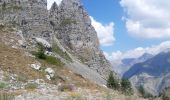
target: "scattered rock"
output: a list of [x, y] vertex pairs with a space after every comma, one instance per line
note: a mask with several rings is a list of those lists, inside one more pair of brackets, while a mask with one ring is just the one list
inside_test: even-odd
[[50, 75], [46, 75], [46, 77], [48, 80], [52, 80], [51, 79]]
[[51, 57], [52, 53], [53, 52], [46, 51], [45, 52], [46, 55], [50, 55]]
[[41, 66], [40, 64], [31, 64], [31, 67], [36, 70], [40, 70]]
[[55, 71], [51, 68], [47, 68], [46, 67], [45, 72], [47, 72], [48, 75], [46, 75], [47, 79], [50, 80], [52, 79], [50, 78], [53, 78], [55, 74]]
[[43, 46], [47, 48], [51, 48], [52, 47], [51, 44], [44, 39], [42, 38], [35, 38], [38, 43], [42, 43]]

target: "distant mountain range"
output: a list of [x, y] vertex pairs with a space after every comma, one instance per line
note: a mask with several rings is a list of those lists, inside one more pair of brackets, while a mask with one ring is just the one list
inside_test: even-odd
[[118, 72], [120, 76], [124, 76], [122, 75], [131, 68], [134, 64], [138, 63], [143, 62], [153, 57], [153, 55], [148, 53], [144, 53], [143, 55], [137, 58], [128, 58], [122, 59], [120, 66], [119, 64], [118, 67], [114, 70], [118, 70], [115, 72]]
[[[146, 90], [150, 93], [154, 95], [159, 95], [166, 87], [170, 87], [170, 51], [165, 50], [165, 51], [162, 52], [154, 56], [153, 56], [149, 54], [145, 54], [142, 56], [136, 59], [132, 59], [126, 60], [128, 59], [123, 60], [123, 63], [127, 65], [131, 66], [130, 69], [123, 74], [123, 78], [129, 78], [134, 86], [139, 87], [137, 86], [143, 85], [145, 89]], [[137, 63], [134, 62], [136, 61]]]

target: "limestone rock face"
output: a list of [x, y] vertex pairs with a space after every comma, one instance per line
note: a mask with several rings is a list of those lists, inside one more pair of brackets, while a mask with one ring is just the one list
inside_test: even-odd
[[47, 41], [51, 42], [52, 28], [51, 30], [48, 18], [47, 1], [45, 0], [1, 0], [0, 4], [1, 6], [1, 10], [0, 20], [7, 24], [17, 25], [18, 28], [21, 29], [23, 34], [26, 39], [32, 39], [36, 37], [42, 38], [47, 40]]
[[[38, 41], [41, 40], [46, 41], [42, 43], [48, 44], [52, 47], [53, 42], [59, 42], [62, 46], [68, 52], [75, 58], [80, 59], [82, 63], [88, 66], [87, 68], [91, 69], [98, 74], [102, 75], [102, 79], [106, 79], [111, 70], [111, 65], [106, 59], [102, 52], [99, 48], [99, 42], [96, 31], [95, 30], [91, 25], [91, 21], [86, 11], [84, 10], [80, 0], [63, 0], [60, 6], [59, 6], [55, 3], [54, 3], [51, 8], [49, 12], [47, 9], [47, 0], [0, 0], [0, 25], [1, 23], [14, 26], [19, 30], [21, 30], [22, 35], [25, 39], [27, 45], [31, 46], [30, 42], [34, 44]], [[53, 39], [56, 38], [58, 39]]]
[[65, 48], [79, 59], [84, 63], [90, 67], [92, 69], [96, 71], [106, 78], [108, 74], [111, 70], [111, 66], [109, 62], [107, 61], [102, 52], [99, 48], [99, 42], [96, 31], [95, 30], [91, 24], [91, 21], [87, 13], [83, 8], [82, 4], [81, 4], [80, 0], [63, 0], [60, 5], [61, 6], [58, 6], [54, 3], [50, 11], [50, 14], [51, 24], [52, 22], [54, 26], [53, 27], [55, 31], [55, 34], [58, 39]]

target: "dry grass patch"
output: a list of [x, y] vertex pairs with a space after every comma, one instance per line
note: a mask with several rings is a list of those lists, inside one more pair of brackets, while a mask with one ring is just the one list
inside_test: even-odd
[[43, 73], [33, 70], [30, 66], [30, 64], [36, 63], [35, 62], [35, 60], [33, 58], [26, 56], [24, 51], [16, 49], [14, 49], [2, 44], [1, 42], [0, 44], [0, 67], [3, 71], [13, 74], [17, 74], [19, 76], [23, 76], [22, 77], [22, 78], [20, 77], [19, 80], [21, 79], [21, 80], [25, 78], [28, 80], [31, 79], [43, 78], [44, 77]]

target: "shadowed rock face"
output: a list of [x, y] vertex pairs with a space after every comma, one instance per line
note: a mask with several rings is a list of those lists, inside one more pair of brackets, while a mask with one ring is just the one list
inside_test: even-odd
[[38, 38], [42, 38], [51, 44], [56, 41], [52, 40], [55, 35], [65, 49], [77, 58], [81, 60], [84, 64], [88, 65], [88, 67], [92, 69], [104, 77], [105, 80], [108, 74], [111, 70], [111, 66], [109, 62], [107, 61], [102, 52], [99, 48], [99, 41], [95, 29], [92, 27], [90, 18], [89, 17], [85, 10], [84, 10], [80, 0], [63, 0], [59, 7], [55, 2], [49, 12], [47, 9], [47, 0], [1, 0], [0, 5], [0, 20], [1, 22], [6, 24], [15, 25], [18, 29], [22, 31], [22, 33], [26, 40], [27, 41], [35, 43], [34, 39]]
[[91, 24], [91, 21], [88, 15], [85, 10], [84, 10], [82, 5], [80, 2], [80, 0], [63, 0], [60, 5], [61, 6], [58, 6], [54, 3], [50, 11], [51, 24], [52, 23], [53, 23], [56, 34], [56, 36], [64, 47], [78, 58], [84, 63], [88, 65], [90, 68], [95, 70], [100, 73], [100, 74], [106, 78], [106, 77], [111, 70], [111, 66], [109, 62], [108, 62], [99, 48], [99, 42], [96, 31], [95, 30]]

